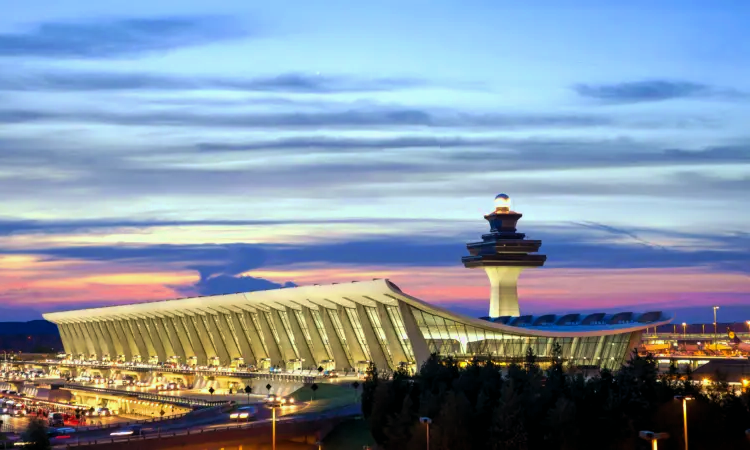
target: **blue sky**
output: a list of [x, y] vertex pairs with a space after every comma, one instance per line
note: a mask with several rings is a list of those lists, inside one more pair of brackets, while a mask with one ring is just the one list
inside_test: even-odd
[[[484, 309], [486, 282], [473, 272], [467, 287], [459, 260], [463, 244], [485, 231], [482, 218], [496, 192], [509, 192], [529, 234], [544, 240], [550, 267], [523, 276], [521, 289], [530, 311], [628, 307], [634, 303], [676, 311], [682, 320], [704, 320], [706, 307], [718, 302], [750, 318], [749, 246], [750, 132], [750, 39], [746, 27], [750, 4], [739, 1], [588, 2], [584, 1], [486, 2], [284, 2], [278, 5], [236, 1], [0, 2], [0, 157], [0, 299], [10, 318], [37, 318], [39, 311], [266, 287], [286, 283], [349, 281], [339, 277], [389, 276], [405, 290], [468, 312]], [[569, 289], [551, 289], [568, 281]]]

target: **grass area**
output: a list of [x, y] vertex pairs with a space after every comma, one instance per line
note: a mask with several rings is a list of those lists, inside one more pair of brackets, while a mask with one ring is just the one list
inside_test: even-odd
[[323, 447], [327, 450], [343, 450], [360, 449], [364, 446], [374, 446], [374, 441], [368, 429], [365, 419], [352, 419], [341, 423], [328, 434], [323, 441]]
[[356, 400], [354, 388], [347, 384], [343, 385], [322, 383], [317, 385], [319, 389], [313, 393], [312, 389], [308, 386], [303, 387], [291, 394], [295, 401], [308, 402], [314, 398], [314, 402], [311, 405], [321, 410], [337, 408], [356, 403], [359, 399], [360, 392], [356, 392]]

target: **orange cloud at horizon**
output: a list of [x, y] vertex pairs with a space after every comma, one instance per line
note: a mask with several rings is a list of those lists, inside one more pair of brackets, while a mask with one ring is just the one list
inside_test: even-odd
[[[631, 307], [641, 310], [648, 305], [688, 303], [707, 303], [712, 295], [729, 295], [728, 302], [740, 303], [750, 295], [750, 278], [740, 273], [714, 272], [699, 268], [683, 269], [562, 269], [543, 268], [524, 271], [519, 282], [519, 293], [522, 303], [532, 308], [561, 310], [591, 308]], [[158, 271], [142, 266], [118, 263], [67, 261], [46, 261], [30, 256], [0, 256], [0, 295], [6, 306], [74, 309], [83, 304], [117, 304], [168, 299], [184, 296], [176, 288], [190, 286], [199, 280], [195, 271], [174, 269], [167, 266]], [[393, 267], [337, 265], [299, 264], [256, 270], [242, 274], [279, 283], [291, 281], [299, 285], [338, 283], [376, 278], [388, 278], [407, 293], [429, 302], [480, 307], [489, 299], [489, 284], [483, 270], [469, 270], [458, 267]]]

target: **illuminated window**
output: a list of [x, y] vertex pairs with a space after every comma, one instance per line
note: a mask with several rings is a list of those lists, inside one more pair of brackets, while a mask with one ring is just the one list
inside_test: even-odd
[[313, 320], [328, 354], [328, 358], [334, 358], [330, 343], [323, 322], [321, 315], [319, 310], [315, 309], [310, 309]]
[[288, 317], [286, 311], [277, 311], [280, 317], [282, 324], [292, 346], [296, 358], [300, 358], [300, 356], [297, 345], [295, 337], [292, 331], [291, 325]]
[[370, 361], [372, 360], [369, 348], [367, 344], [359, 317], [355, 308], [344, 308], [346, 312], [354, 331], [356, 337], [362, 349], [365, 356], [366, 360]]
[[256, 313], [252, 313], [248, 312], [249, 317], [250, 316], [257, 334], [260, 339], [262, 347], [266, 355], [270, 356], [267, 345], [265, 339], [264, 334], [260, 325], [259, 319]]
[[409, 362], [415, 361], [412, 345], [408, 338], [405, 328], [398, 306], [386, 305], [386, 309], [392, 325], [400, 341], [403, 350]]
[[390, 365], [393, 366], [393, 359], [390, 348], [387, 343], [386, 337], [379, 318], [377, 308], [373, 307], [366, 306], [365, 308], [372, 327], [379, 342], [381, 347], [384, 351], [386, 357]]
[[350, 363], [354, 363], [349, 346], [347, 344], [347, 340], [343, 328], [342, 324], [338, 315], [337, 311], [332, 309], [326, 309], [333, 326], [345, 352]]
[[312, 353], [313, 347], [312, 340], [307, 324], [304, 318], [303, 311], [294, 309], [294, 313], [296, 318], [303, 335], [307, 342], [308, 347]]

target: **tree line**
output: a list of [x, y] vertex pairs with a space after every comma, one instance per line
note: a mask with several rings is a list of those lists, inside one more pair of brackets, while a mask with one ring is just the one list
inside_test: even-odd
[[639, 438], [639, 431], [667, 432], [671, 437], [658, 443], [660, 449], [683, 449], [683, 405], [675, 396], [684, 395], [695, 397], [688, 404], [688, 438], [691, 449], [749, 449], [750, 445], [744, 431], [750, 427], [750, 393], [736, 392], [719, 378], [709, 388], [694, 380], [691, 373], [679, 374], [674, 364], [664, 373], [659, 372], [657, 362], [652, 355], [640, 356], [634, 351], [631, 358], [616, 372], [604, 369], [592, 378], [562, 364], [562, 349], [556, 344], [551, 364], [543, 370], [530, 347], [524, 361], [502, 367], [490, 360], [476, 358], [463, 368], [456, 359], [432, 355], [415, 376], [399, 370], [385, 378], [373, 364], [369, 367], [362, 391], [362, 410], [374, 439], [382, 450], [421, 450], [426, 448], [429, 427], [429, 450], [455, 450], [488, 449], [494, 450], [651, 449], [651, 443]]

